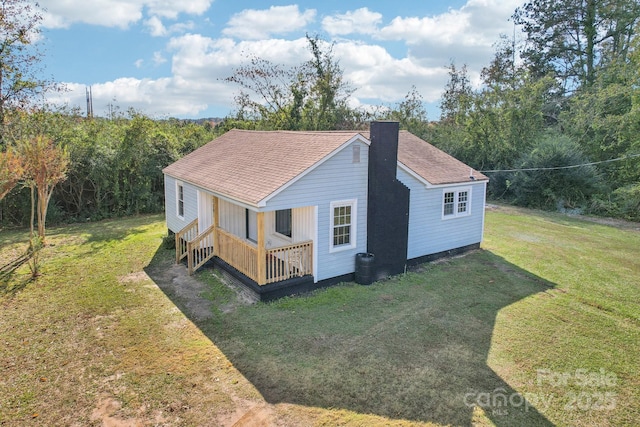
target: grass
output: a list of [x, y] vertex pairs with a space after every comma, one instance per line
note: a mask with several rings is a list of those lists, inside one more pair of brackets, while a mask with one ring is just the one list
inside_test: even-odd
[[[246, 413], [244, 421], [264, 417], [280, 425], [635, 425], [640, 424], [640, 305], [639, 227], [613, 227], [560, 215], [500, 207], [487, 213], [484, 250], [425, 266], [414, 272], [366, 287], [347, 283], [308, 295], [228, 310], [233, 295], [209, 271], [197, 274], [205, 289], [201, 297], [213, 306], [211, 317], [194, 317], [178, 294], [170, 291], [173, 279], [163, 273], [172, 267], [173, 253], [162, 248], [163, 218], [150, 216], [51, 229], [43, 260], [43, 277], [29, 283], [26, 267], [0, 283], [0, 425], [100, 425], [107, 420], [126, 420], [144, 425], [230, 425]], [[1, 231], [0, 258], [9, 260], [24, 249], [24, 231]]]

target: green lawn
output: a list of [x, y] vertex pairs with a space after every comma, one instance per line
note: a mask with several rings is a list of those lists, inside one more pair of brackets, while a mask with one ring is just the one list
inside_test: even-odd
[[[344, 284], [306, 296], [249, 306], [233, 303], [233, 295], [208, 271], [198, 273], [203, 298], [212, 303], [211, 316], [199, 316], [175, 284], [172, 252], [162, 248], [163, 218], [152, 216], [52, 228], [44, 254], [43, 277], [29, 283], [26, 267], [0, 282], [0, 425], [98, 425], [119, 420], [144, 425], [230, 425], [242, 417], [250, 425], [263, 420], [281, 425], [637, 425], [640, 421], [640, 284], [640, 226], [613, 227], [553, 214], [499, 207], [487, 212], [484, 248], [464, 256], [429, 265], [401, 277], [367, 286]], [[25, 231], [1, 231], [0, 236], [0, 265], [24, 250]]]

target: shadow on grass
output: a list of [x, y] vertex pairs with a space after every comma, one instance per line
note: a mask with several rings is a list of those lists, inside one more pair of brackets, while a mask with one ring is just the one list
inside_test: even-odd
[[21, 277], [16, 279], [14, 276], [16, 274], [15, 270], [0, 276], [0, 296], [6, 295], [10, 296], [14, 296], [19, 292], [26, 288], [29, 283], [33, 282], [31, 275], [24, 275]]
[[526, 425], [553, 425], [536, 409], [535, 395], [528, 401], [487, 365], [497, 315], [500, 310], [529, 296], [548, 290], [552, 285], [487, 251], [477, 251], [464, 257], [424, 266], [418, 271], [366, 287], [350, 284], [333, 287], [305, 297], [287, 298], [272, 303], [241, 307], [228, 314], [219, 313], [207, 321], [197, 321], [175, 297], [159, 272], [168, 258], [158, 253], [147, 273], [201, 329], [270, 403], [286, 403], [325, 408], [342, 408], [360, 413], [381, 415], [390, 418], [458, 425], [471, 425], [475, 420], [474, 407], [481, 408], [489, 419], [498, 426]]

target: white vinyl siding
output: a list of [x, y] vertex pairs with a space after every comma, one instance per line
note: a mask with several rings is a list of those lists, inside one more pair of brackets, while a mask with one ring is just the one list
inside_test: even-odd
[[219, 226], [224, 230], [242, 239], [246, 239], [246, 209], [240, 205], [234, 204], [223, 199], [220, 199], [218, 203], [219, 213]]
[[[362, 142], [355, 141], [340, 150], [315, 169], [269, 200], [265, 209], [272, 211], [289, 208], [308, 207], [317, 213], [317, 240], [314, 244], [314, 260], [317, 256], [315, 280], [321, 280], [352, 273], [355, 269], [355, 255], [359, 252], [366, 252], [366, 228], [368, 173], [368, 145]], [[357, 200], [357, 211], [353, 219], [357, 227], [352, 232], [354, 246], [338, 251], [330, 251], [332, 237], [331, 228], [332, 214], [331, 203], [339, 200]], [[298, 229], [296, 224], [297, 218], [295, 208], [293, 214], [293, 241], [306, 240], [296, 235]], [[360, 163], [353, 163], [353, 144], [360, 144]], [[269, 223], [266, 217], [264, 222]]]
[[198, 226], [201, 233], [208, 228], [213, 224], [213, 197], [209, 194], [201, 190], [197, 190], [198, 216]]
[[[408, 259], [416, 258], [457, 248], [482, 242], [486, 182], [479, 182], [463, 187], [432, 188], [428, 190], [424, 184], [402, 170], [398, 171], [398, 179], [410, 188], [410, 203], [408, 249]], [[459, 190], [465, 188], [469, 189], [467, 205], [468, 214], [453, 220], [443, 219], [444, 205], [444, 193]], [[457, 197], [454, 204], [454, 209], [459, 209]]]
[[176, 178], [165, 175], [164, 179], [165, 185], [165, 209], [167, 228], [174, 232], [179, 231], [192, 221], [198, 217], [198, 209], [197, 188], [185, 182], [181, 183], [183, 190], [182, 189], [184, 213], [182, 217], [178, 216], [178, 187]]
[[267, 248], [290, 245], [296, 243], [312, 240], [315, 238], [315, 207], [310, 206], [306, 207], [291, 209], [292, 225], [292, 234], [291, 238], [276, 232], [276, 211], [269, 211], [264, 213], [265, 229], [265, 242]]

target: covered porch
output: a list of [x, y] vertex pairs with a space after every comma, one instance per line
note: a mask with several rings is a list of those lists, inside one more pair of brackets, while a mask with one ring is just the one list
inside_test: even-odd
[[304, 276], [314, 276], [314, 257], [312, 233], [312, 207], [283, 210], [289, 214], [288, 235], [283, 235], [277, 232], [278, 227], [275, 223], [279, 216], [274, 212], [266, 212], [254, 211], [211, 195], [203, 193], [198, 195], [198, 217], [175, 234], [176, 252], [176, 263], [180, 263], [186, 257], [188, 272], [192, 274], [215, 256], [260, 286]]

